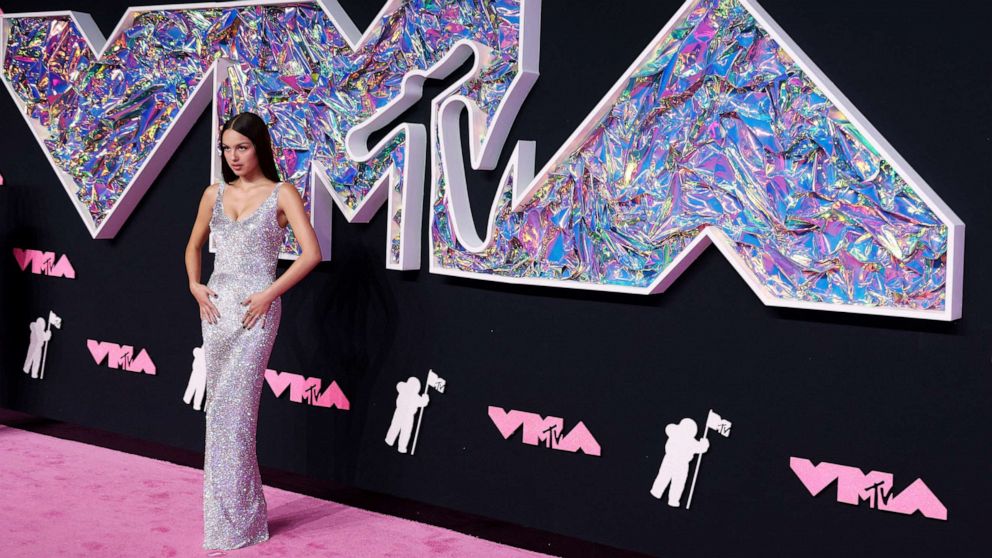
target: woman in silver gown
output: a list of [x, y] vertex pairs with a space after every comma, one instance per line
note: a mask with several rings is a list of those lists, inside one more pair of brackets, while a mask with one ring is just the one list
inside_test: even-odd
[[[320, 261], [320, 250], [300, 195], [293, 186], [279, 181], [266, 122], [253, 113], [240, 113], [222, 126], [222, 170], [225, 181], [205, 188], [186, 252], [186, 262], [191, 292], [199, 305], [206, 366], [204, 492], [204, 549], [235, 549], [268, 540], [267, 508], [263, 494], [256, 453], [257, 416], [264, 375], [281, 319], [281, 295], [299, 281]], [[287, 224], [291, 226], [302, 248], [302, 255], [276, 280], [276, 265]], [[216, 252], [213, 271], [207, 284], [200, 283], [200, 253], [212, 230]]]

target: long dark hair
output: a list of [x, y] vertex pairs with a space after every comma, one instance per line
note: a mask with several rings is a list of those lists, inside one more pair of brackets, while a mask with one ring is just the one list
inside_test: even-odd
[[[249, 138], [253, 144], [260, 169], [264, 176], [277, 183], [281, 181], [274, 159], [268, 126], [262, 118], [253, 112], [242, 112], [227, 121], [223, 126], [220, 133], [222, 138], [224, 131], [231, 129]], [[222, 145], [219, 145], [222, 152], [221, 161], [223, 180], [228, 183], [232, 182], [238, 178], [227, 162], [223, 154]]]

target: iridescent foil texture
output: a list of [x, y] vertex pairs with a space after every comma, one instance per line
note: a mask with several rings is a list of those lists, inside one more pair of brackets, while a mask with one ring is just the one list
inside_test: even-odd
[[[125, 27], [98, 61], [71, 21], [64, 16], [11, 18], [3, 71], [33, 120], [45, 129], [45, 143], [59, 169], [69, 174], [77, 186], [76, 198], [99, 227], [216, 58], [223, 56], [234, 62], [215, 102], [221, 121], [244, 109], [259, 113], [270, 125], [281, 176], [302, 191], [309, 212], [311, 194], [306, 189], [314, 160], [326, 166], [332, 187], [346, 206], [356, 208], [391, 164], [403, 165], [405, 146], [400, 136], [365, 165], [352, 162], [345, 154], [344, 139], [347, 131], [398, 96], [403, 75], [414, 69], [426, 69], [440, 60], [457, 40], [470, 39], [490, 48], [493, 54], [477, 78], [467, 81], [458, 92], [476, 101], [486, 115], [491, 118], [516, 72], [520, 11], [519, 1], [409, 0], [383, 16], [371, 39], [355, 52], [316, 3], [306, 2], [269, 5], [142, 11]], [[288, 234], [284, 252], [299, 253], [295, 240]], [[389, 219], [397, 223], [403, 216], [398, 212]], [[396, 195], [403, 196], [403, 184], [396, 186]]]
[[575, 150], [555, 162], [548, 178], [518, 211], [512, 211], [510, 186], [500, 191], [493, 242], [478, 255], [465, 250], [452, 233], [445, 177], [439, 177], [431, 228], [435, 265], [451, 270], [529, 279], [549, 279], [629, 287], [649, 287], [705, 227], [719, 227], [760, 282], [773, 296], [789, 300], [931, 310], [944, 309], [948, 230], [938, 217], [737, 0], [700, 0], [631, 75], [617, 100]]
[[[501, 194], [493, 245], [478, 255], [464, 250], [450, 233], [444, 176], [439, 176], [431, 227], [435, 264], [443, 268], [481, 274], [634, 287], [650, 286], [705, 226], [722, 230], [759, 281], [772, 295], [791, 300], [937, 310], [944, 308], [948, 228], [737, 1], [701, 0], [626, 83], [623, 93], [581, 146], [559, 162], [525, 208], [510, 212], [508, 189]], [[97, 225], [103, 221], [212, 62], [220, 55], [235, 61], [216, 101], [222, 119], [244, 109], [259, 112], [271, 126], [283, 178], [303, 189], [316, 160], [328, 167], [333, 189], [346, 206], [356, 208], [388, 167], [403, 164], [405, 148], [400, 136], [367, 164], [354, 164], [345, 156], [344, 134], [396, 97], [404, 74], [434, 64], [456, 40], [468, 37], [493, 49], [490, 63], [458, 92], [474, 99], [490, 120], [514, 76], [519, 37], [519, 5], [515, 2], [407, 2], [384, 17], [371, 40], [355, 53], [314, 3], [143, 12], [122, 31], [98, 62], [69, 19], [62, 16], [10, 19], [3, 72], [39, 129], [54, 161], [77, 184], [76, 198]], [[399, 260], [400, 211], [390, 216], [390, 260]], [[399, 182], [388, 195], [402, 198], [405, 186]], [[283, 251], [299, 252], [290, 235]]]

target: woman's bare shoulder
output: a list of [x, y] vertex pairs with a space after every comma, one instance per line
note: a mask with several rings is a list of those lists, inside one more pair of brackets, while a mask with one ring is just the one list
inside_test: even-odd
[[204, 196], [208, 196], [212, 198], [216, 196], [218, 191], [220, 187], [220, 183], [216, 182], [209, 185], [205, 188], [204, 192]]
[[277, 187], [281, 186], [277, 195], [277, 201], [282, 200], [288, 200], [287, 196], [302, 200], [301, 196], [293, 184], [285, 181], [282, 181], [277, 184]]

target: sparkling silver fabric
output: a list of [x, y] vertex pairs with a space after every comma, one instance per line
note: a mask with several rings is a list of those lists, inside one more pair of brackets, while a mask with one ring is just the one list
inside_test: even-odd
[[215, 325], [201, 319], [206, 367], [206, 424], [204, 478], [204, 549], [234, 549], [268, 540], [267, 509], [263, 494], [256, 453], [256, 436], [258, 409], [264, 374], [279, 325], [281, 314], [281, 297], [276, 298], [270, 306], [263, 325], [261, 317], [250, 330], [241, 325], [248, 307], [239, 303], [252, 293], [264, 289], [274, 280], [278, 255], [286, 231], [277, 222], [278, 183], [270, 195], [254, 212], [235, 221], [224, 212], [222, 199], [226, 184], [221, 182], [210, 223], [216, 249], [214, 269], [207, 284], [219, 296], [213, 300], [221, 315]]

